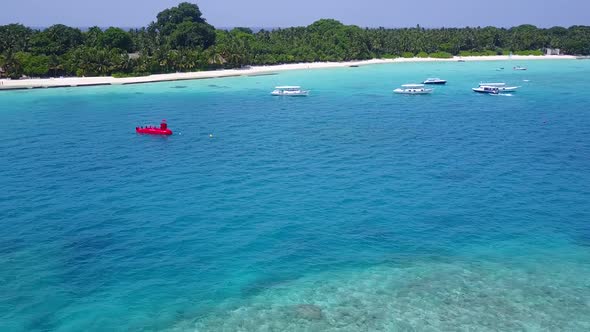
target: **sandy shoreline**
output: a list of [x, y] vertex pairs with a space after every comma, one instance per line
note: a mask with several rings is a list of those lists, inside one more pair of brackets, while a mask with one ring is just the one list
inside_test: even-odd
[[469, 61], [492, 61], [511, 60], [515, 61], [576, 59], [576, 56], [519, 56], [513, 55], [512, 57], [506, 56], [490, 56], [456, 57], [450, 59], [418, 58], [376, 59], [362, 61], [302, 63], [267, 66], [253, 66], [247, 69], [236, 69], [182, 73], [161, 74], [139, 77], [118, 78], [110, 77], [77, 77], [11, 80], [0, 80], [0, 90], [9, 90], [45, 88], [73, 87], [107, 85], [121, 85], [202, 79], [227, 77], [263, 75], [281, 71], [347, 67], [380, 64], [418, 62], [455, 62], [460, 60]]

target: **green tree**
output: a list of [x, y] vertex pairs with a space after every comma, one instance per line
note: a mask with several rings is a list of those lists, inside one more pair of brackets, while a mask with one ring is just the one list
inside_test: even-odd
[[213, 27], [207, 24], [185, 21], [176, 26], [176, 27], [170, 36], [170, 46], [175, 49], [205, 49], [214, 44], [215, 38], [215, 31]]
[[133, 48], [133, 42], [130, 34], [120, 28], [110, 27], [101, 34], [98, 39], [98, 45], [103, 48], [112, 49], [117, 49], [128, 52], [131, 52]]
[[44, 55], [33, 55], [29, 53], [23, 52], [17, 52], [15, 55], [16, 60], [20, 63], [21, 69], [23, 74], [29, 76], [46, 76], [49, 71], [49, 57]]
[[198, 6], [187, 2], [183, 2], [176, 7], [169, 8], [161, 12], [157, 15], [157, 20], [155, 23], [155, 27], [164, 35], [170, 35], [175, 30], [177, 26], [183, 22], [206, 23]]
[[0, 26], [0, 53], [9, 52], [16, 52], [27, 51], [29, 47], [30, 41], [33, 34], [33, 30], [24, 26], [20, 24], [10, 24], [8, 25]]
[[0, 65], [4, 72], [4, 76], [12, 78], [19, 78], [23, 75], [23, 71], [22, 66], [20, 62], [16, 57], [16, 53], [12, 52], [5, 52], [0, 58]]
[[246, 34], [253, 35], [253, 33], [252, 29], [245, 27], [237, 27], [232, 29], [232, 32], [241, 32]]
[[127, 54], [118, 49], [106, 49], [87, 47], [80, 47], [71, 51], [66, 55], [67, 61], [67, 66], [66, 71], [77, 76], [90, 76], [111, 75], [115, 73], [129, 72], [131, 68], [129, 68], [129, 59]]
[[83, 43], [83, 37], [82, 32], [78, 29], [65, 26], [66, 25], [58, 24], [52, 26], [41, 32], [36, 34], [32, 38], [32, 49], [35, 54], [43, 54], [48, 55], [52, 54], [61, 55], [66, 53], [71, 49], [75, 48]]
[[545, 40], [544, 35], [539, 33], [538, 29], [533, 25], [522, 25], [511, 29], [511, 33], [510, 48], [514, 51], [539, 49], [545, 46]]
[[88, 47], [98, 47], [100, 46], [100, 42], [103, 37], [104, 33], [102, 29], [96, 26], [90, 27], [87, 31], [83, 33], [84, 39], [84, 45]]
[[590, 55], [590, 26], [573, 26], [568, 29], [567, 37], [563, 41], [563, 47], [566, 52], [572, 54]]

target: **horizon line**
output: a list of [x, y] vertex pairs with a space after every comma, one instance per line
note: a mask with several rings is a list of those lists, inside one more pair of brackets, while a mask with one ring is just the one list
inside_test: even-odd
[[[509, 26], [480, 25], [476, 26], [464, 25], [466, 26], [430, 26], [419, 24], [412, 26], [377, 26], [365, 25], [347, 24], [339, 20], [336, 20], [347, 26], [357, 26], [366, 29], [411, 29], [419, 27], [423, 29], [455, 29], [478, 28], [484, 28], [491, 27], [499, 29], [510, 29], [525, 25], [529, 25], [534, 26], [539, 29], [550, 29], [555, 27], [570, 28], [576, 26], [590, 26], [590, 25], [573, 24], [568, 26], [563, 25], [541, 26], [529, 23], [525, 23]], [[98, 27], [102, 29], [106, 29], [112, 27], [123, 29], [125, 30], [147, 28], [147, 26], [127, 26], [105, 25], [90, 25], [86, 26], [72, 25], [61, 23], [56, 23], [49, 25], [28, 25], [16, 22], [10, 23], [0, 23], [0, 26], [14, 24], [19, 24], [34, 29], [45, 29], [55, 25], [62, 24], [70, 27], [77, 28], [82, 30], [94, 27]], [[242, 26], [238, 25], [234, 26], [219, 26], [219, 27], [212, 25], [215, 29], [222, 30], [230, 30], [236, 28], [248, 28], [256, 31], [265, 30], [270, 31], [280, 29], [299, 28], [306, 27], [319, 20], [317, 20], [307, 25], [281, 26]]]

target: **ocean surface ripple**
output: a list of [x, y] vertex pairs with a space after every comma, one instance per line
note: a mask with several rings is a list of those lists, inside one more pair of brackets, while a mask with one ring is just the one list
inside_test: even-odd
[[[397, 64], [323, 70], [283, 72], [272, 76], [246, 77], [127, 86], [37, 90], [1, 93], [0, 170], [0, 331], [564, 331], [590, 331], [590, 127], [590, 92], [576, 87], [590, 86], [590, 61], [563, 60], [527, 62], [528, 72], [495, 71], [496, 66], [513, 67], [509, 62]], [[393, 96], [394, 87], [437, 75], [451, 82], [430, 96]], [[523, 87], [511, 96], [483, 96], [469, 91], [481, 81], [505, 81]], [[308, 98], [275, 98], [268, 95], [274, 85], [299, 84], [313, 91]], [[164, 117], [176, 134], [168, 138], [135, 135], [135, 125], [157, 124]]]

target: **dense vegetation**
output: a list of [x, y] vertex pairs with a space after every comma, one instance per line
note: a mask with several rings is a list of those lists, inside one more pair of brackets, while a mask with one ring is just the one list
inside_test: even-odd
[[567, 54], [590, 54], [590, 26], [555, 27], [548, 29], [541, 29], [531, 25], [523, 25], [509, 29], [491, 27], [477, 28], [424, 29], [420, 27], [399, 29], [364, 29], [328, 19], [320, 20], [306, 27], [298, 27], [268, 31], [262, 30], [255, 33], [247, 28], [236, 28], [230, 31], [217, 30], [205, 21], [197, 5], [183, 2], [176, 7], [165, 10], [157, 15], [157, 19], [147, 27], [128, 31], [112, 27], [105, 30], [95, 27], [85, 31], [59, 24], [43, 30], [35, 30], [19, 24], [0, 26], [0, 75], [16, 78], [23, 76], [51, 76], [136, 75], [221, 68], [234, 68], [246, 65], [266, 65], [282, 63], [321, 61], [341, 61], [357, 59], [404, 57], [428, 57], [446, 58], [455, 55], [493, 55], [507, 53], [541, 55], [543, 48], [559, 48]]

